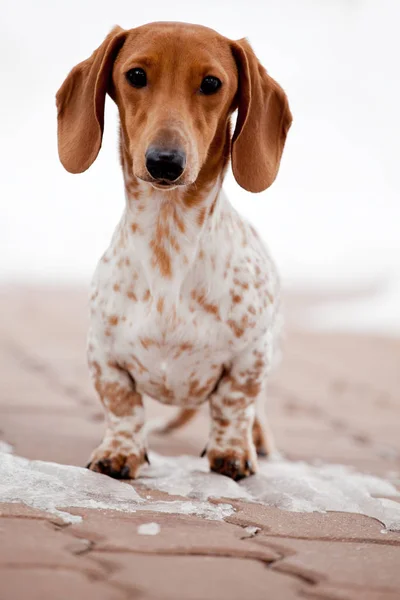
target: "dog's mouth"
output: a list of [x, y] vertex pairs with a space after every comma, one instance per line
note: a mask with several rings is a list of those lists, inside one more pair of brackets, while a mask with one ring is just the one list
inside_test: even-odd
[[137, 176], [140, 180], [151, 185], [154, 189], [166, 191], [168, 190], [172, 190], [179, 187], [183, 187], [187, 185], [187, 183], [181, 181], [173, 180], [175, 181], [170, 181], [163, 179], [153, 179]]
[[154, 181], [150, 181], [150, 182], [155, 188], [162, 189], [172, 188], [182, 185], [173, 181], [161, 180], [156, 180]]

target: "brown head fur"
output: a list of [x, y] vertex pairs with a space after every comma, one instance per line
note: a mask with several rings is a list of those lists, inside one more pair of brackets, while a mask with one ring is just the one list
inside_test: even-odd
[[[266, 73], [246, 40], [232, 41], [205, 27], [180, 23], [154, 23], [129, 30], [115, 27], [91, 57], [74, 67], [57, 93], [59, 155], [64, 168], [73, 173], [84, 172], [94, 161], [101, 146], [104, 122], [104, 107], [106, 92], [113, 98], [119, 108], [124, 155], [129, 157], [129, 169], [134, 176], [155, 184], [146, 168], [145, 155], [151, 145], [181, 147], [186, 156], [186, 165], [175, 185], [188, 185], [212, 180], [224, 167], [229, 157], [230, 136], [229, 121], [232, 113], [237, 107], [238, 117], [231, 148], [233, 173], [239, 185], [252, 192], [258, 192], [270, 186], [276, 177], [291, 117], [286, 96], [281, 87]], [[126, 72], [137, 67], [145, 69], [148, 85], [136, 89], [127, 81]], [[215, 94], [205, 96], [199, 88], [205, 76], [218, 77], [223, 84]]]

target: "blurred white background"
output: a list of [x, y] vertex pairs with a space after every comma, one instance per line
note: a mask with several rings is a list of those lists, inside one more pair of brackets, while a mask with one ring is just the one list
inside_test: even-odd
[[56, 2], [52, 0], [2, 0], [0, 17], [1, 71], [0, 150], [1, 166], [0, 189], [0, 276], [3, 281], [60, 283], [65, 282], [88, 282], [123, 209], [124, 195], [117, 150], [117, 113], [112, 101], [108, 101], [103, 149], [88, 173], [72, 176], [62, 169], [57, 156], [55, 94], [69, 70], [92, 53], [115, 23], [128, 29], [155, 20], [190, 21], [206, 25], [233, 39], [247, 36], [263, 64], [287, 91], [294, 117], [277, 182], [263, 194], [252, 195], [240, 189], [230, 174], [225, 186], [234, 205], [257, 225], [277, 261], [286, 289], [316, 292], [327, 299], [335, 291], [334, 299], [314, 307], [310, 321], [317, 327], [400, 333], [400, 209], [398, 175], [400, 120], [399, 41], [400, 1], [394, 0], [224, 0], [135, 2], [126, 0], [73, 0]]

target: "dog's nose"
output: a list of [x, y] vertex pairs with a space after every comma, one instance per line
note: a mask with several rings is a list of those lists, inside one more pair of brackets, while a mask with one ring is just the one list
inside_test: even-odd
[[157, 180], [164, 180], [172, 182], [176, 180], [181, 175], [184, 170], [186, 162], [186, 157], [184, 152], [179, 149], [170, 149], [151, 147], [146, 151], [146, 168], [152, 177]]

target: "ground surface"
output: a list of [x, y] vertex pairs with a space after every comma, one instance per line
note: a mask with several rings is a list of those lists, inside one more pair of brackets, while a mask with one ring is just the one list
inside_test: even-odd
[[[0, 600], [128, 599], [181, 600], [246, 600], [304, 598], [381, 600], [400, 599], [400, 533], [383, 532], [381, 523], [365, 516], [341, 513], [301, 514], [235, 501], [236, 513], [225, 522], [209, 521], [193, 516], [136, 513], [132, 514], [71, 508], [70, 512], [85, 516], [81, 524], [66, 525], [51, 516], [19, 504], [0, 504]], [[289, 333], [287, 337], [284, 362], [270, 384], [269, 416], [280, 448], [289, 458], [311, 461], [318, 458], [328, 462], [354, 465], [358, 470], [392, 478], [400, 471], [399, 428], [400, 341], [344, 334]], [[12, 444], [15, 453], [24, 457], [84, 466], [92, 449], [99, 443], [103, 430], [101, 410], [87, 377], [85, 360], [86, 292], [72, 289], [55, 290], [3, 289], [0, 296], [0, 439]], [[207, 438], [207, 417], [206, 412], [171, 438], [153, 435], [150, 448], [164, 454], [200, 454]], [[139, 535], [138, 525], [155, 520], [162, 527], [158, 536]], [[153, 403], [148, 409], [152, 415], [169, 413], [169, 409]], [[261, 528], [255, 535], [244, 530], [248, 525]], [[153, 497], [167, 498], [166, 493], [151, 492]], [[135, 487], [139, 493], [145, 493], [139, 484]]]

